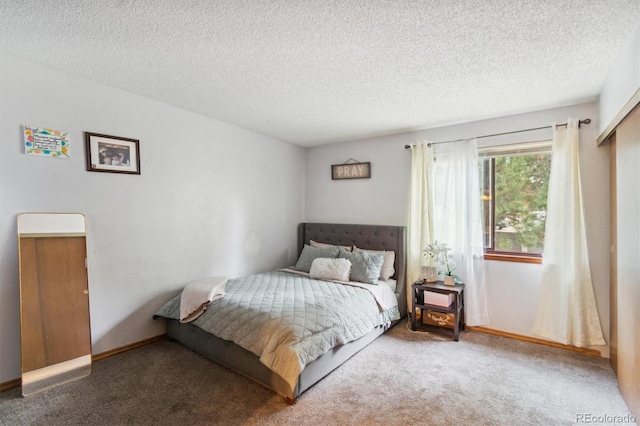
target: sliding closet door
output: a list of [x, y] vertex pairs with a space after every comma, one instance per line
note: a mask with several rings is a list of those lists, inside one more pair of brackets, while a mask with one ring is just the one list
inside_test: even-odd
[[640, 265], [638, 261], [640, 257], [640, 105], [637, 105], [616, 128], [616, 177], [617, 189], [616, 242], [617, 264], [613, 265], [617, 272], [616, 284], [617, 316], [616, 328], [617, 332], [617, 374], [620, 391], [631, 411], [636, 417], [640, 418]]
[[86, 244], [84, 216], [59, 214], [24, 214], [19, 216], [19, 239], [21, 307], [21, 354], [23, 395], [28, 395], [89, 374], [91, 370], [91, 348], [87, 273], [86, 266]]
[[617, 354], [618, 348], [617, 325], [617, 303], [617, 238], [617, 184], [616, 175], [617, 171], [616, 164], [616, 136], [615, 134], [609, 139], [610, 149], [610, 339], [609, 343], [610, 353], [610, 364], [617, 375]]

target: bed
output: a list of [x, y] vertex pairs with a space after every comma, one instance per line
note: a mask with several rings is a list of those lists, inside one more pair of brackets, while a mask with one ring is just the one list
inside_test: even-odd
[[[350, 338], [350, 331], [339, 337], [333, 347], [320, 349], [323, 354], [310, 356], [310, 361], [302, 366], [299, 371], [284, 373], [276, 368], [265, 365], [264, 354], [261, 358], [253, 352], [253, 346], [242, 343], [248, 350], [235, 343], [228, 337], [220, 323], [226, 320], [236, 327], [240, 326], [239, 319], [232, 316], [233, 312], [216, 312], [217, 305], [213, 303], [201, 317], [190, 323], [183, 323], [178, 319], [166, 314], [168, 304], [157, 312], [154, 318], [161, 316], [167, 318], [167, 333], [169, 337], [194, 350], [248, 377], [286, 397], [289, 403], [293, 403], [297, 397], [382, 334], [406, 315], [405, 254], [405, 228], [401, 226], [361, 225], [314, 223], [304, 223], [299, 225], [299, 254], [307, 250], [311, 242], [336, 246], [357, 247], [363, 250], [375, 250], [396, 253], [391, 279], [396, 281], [395, 292], [391, 292], [397, 307], [391, 318], [389, 311], [384, 311], [377, 296], [378, 307], [385, 319], [379, 325], [370, 325], [363, 319], [355, 338]], [[292, 270], [280, 270], [248, 276], [245, 280], [247, 288], [260, 287], [272, 284], [277, 287], [284, 280], [308, 283], [298, 280]], [[348, 299], [352, 293], [358, 297], [365, 293], [373, 300], [367, 291], [348, 285], [341, 285], [330, 282], [316, 281], [315, 286], [339, 289], [340, 301]], [[203, 329], [206, 323], [219, 326], [218, 337]], [[236, 281], [233, 285], [227, 284], [227, 290], [232, 292], [222, 300], [235, 298]], [[324, 311], [329, 300], [338, 300], [334, 295], [318, 302]], [[306, 354], [307, 347], [300, 350]], [[284, 356], [276, 354], [276, 358]]]

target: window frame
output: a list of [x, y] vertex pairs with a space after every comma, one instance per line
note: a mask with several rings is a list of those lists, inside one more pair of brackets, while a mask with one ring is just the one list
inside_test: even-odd
[[490, 238], [491, 244], [490, 248], [484, 248], [484, 260], [515, 262], [534, 264], [541, 264], [543, 255], [540, 253], [512, 252], [495, 249], [495, 158], [503, 156], [526, 155], [541, 153], [546, 153], [551, 154], [551, 146], [552, 140], [544, 140], [515, 143], [483, 147], [479, 147], [478, 152], [480, 161], [487, 159], [491, 162], [490, 171], [490, 209], [491, 223], [490, 230], [491, 234]]

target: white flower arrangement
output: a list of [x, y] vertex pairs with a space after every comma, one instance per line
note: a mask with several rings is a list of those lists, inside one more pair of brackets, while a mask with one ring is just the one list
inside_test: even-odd
[[423, 250], [424, 255], [428, 259], [433, 259], [437, 264], [442, 266], [445, 269], [437, 272], [440, 274], [452, 276], [456, 278], [452, 271], [455, 269], [455, 264], [454, 260], [449, 257], [449, 253], [450, 249], [446, 243], [438, 242], [440, 241], [436, 240], [432, 243], [427, 245]]
[[428, 244], [423, 250], [424, 255], [429, 258], [439, 259], [442, 255], [442, 253], [446, 253], [449, 249], [445, 243], [442, 243], [437, 240], [433, 241], [435, 242]]

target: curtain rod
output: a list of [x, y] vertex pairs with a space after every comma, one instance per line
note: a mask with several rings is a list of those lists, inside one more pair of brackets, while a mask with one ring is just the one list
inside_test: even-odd
[[[519, 130], [478, 136], [468, 139], [478, 139], [499, 136], [518, 133], [545, 129], [554, 127], [550, 125], [551, 126], [546, 126]], [[429, 142], [428, 146], [444, 143], [448, 143], [455, 142], [462, 139], [454, 139], [456, 140], [451, 140], [436, 142]], [[580, 127], [581, 124], [591, 124], [591, 118], [587, 118], [583, 120], [579, 120], [578, 126]], [[411, 145], [405, 145], [404, 148], [408, 149], [412, 147]], [[556, 126], [567, 126], [567, 123], [563, 123]]]

